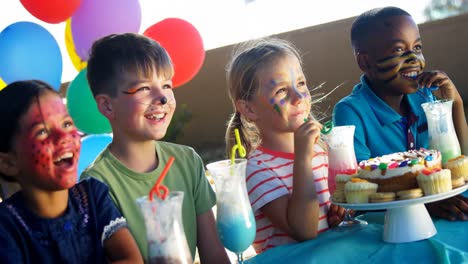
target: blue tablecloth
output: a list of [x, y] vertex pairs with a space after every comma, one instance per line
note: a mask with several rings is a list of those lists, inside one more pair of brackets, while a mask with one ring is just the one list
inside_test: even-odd
[[304, 263], [399, 263], [468, 263], [468, 222], [452, 222], [440, 219], [433, 219], [437, 231], [436, 235], [428, 239], [409, 243], [387, 243], [382, 240], [384, 212], [370, 212], [362, 216], [370, 224], [363, 229], [340, 232], [331, 230], [321, 234], [315, 239], [300, 243], [286, 245], [274, 248], [245, 261], [246, 264], [285, 263], [285, 264]]

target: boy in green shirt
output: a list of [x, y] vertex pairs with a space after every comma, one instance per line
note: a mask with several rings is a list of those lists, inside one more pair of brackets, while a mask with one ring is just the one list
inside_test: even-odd
[[173, 66], [170, 58], [165, 49], [156, 42], [142, 35], [127, 33], [107, 36], [95, 42], [92, 48], [88, 64], [87, 78], [99, 110], [110, 122], [113, 133], [113, 140], [109, 145], [82, 174], [82, 178], [93, 176], [108, 184], [112, 198], [127, 220], [130, 230], [135, 238], [143, 256], [148, 259], [148, 246], [144, 220], [136, 203], [137, 198], [147, 195], [161, 173], [170, 156], [174, 156], [176, 160], [163, 181], [170, 191], [184, 191], [184, 198], [182, 212], [184, 230], [192, 256], [195, 256], [195, 248], [198, 247], [201, 261], [207, 263], [229, 263], [226, 252], [218, 238], [214, 216], [211, 209], [215, 203], [215, 195], [205, 175], [202, 160], [192, 148], [186, 146], [159, 141], [165, 135], [176, 107], [176, 102], [172, 88]]

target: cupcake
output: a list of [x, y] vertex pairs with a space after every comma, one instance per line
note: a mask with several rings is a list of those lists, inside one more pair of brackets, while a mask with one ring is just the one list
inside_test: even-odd
[[449, 169], [450, 169], [452, 177], [452, 181], [457, 181], [458, 178], [464, 178], [464, 181], [468, 181], [468, 157], [467, 157], [463, 155], [456, 157], [457, 158], [450, 159], [444, 164], [444, 168]]
[[356, 176], [356, 174], [351, 175], [343, 174], [337, 174], [335, 178], [336, 185], [336, 189], [334, 193], [332, 195], [332, 200], [336, 202], [342, 202], [342, 203], [346, 202], [345, 191], [344, 192], [345, 187], [345, 183], [351, 180], [351, 178]]
[[454, 189], [465, 185], [465, 182], [463, 177], [454, 178], [452, 175], [452, 189]]
[[447, 169], [425, 169], [417, 176], [418, 186], [424, 191], [424, 195], [428, 195], [442, 193], [452, 190], [451, 170]]
[[344, 189], [345, 183], [351, 180], [351, 178], [356, 176], [356, 174], [351, 175], [345, 174], [337, 174], [335, 178], [336, 184], [336, 191], [340, 191], [344, 192]]
[[353, 203], [351, 204], [360, 203], [368, 203], [370, 195], [377, 192], [378, 185], [359, 178], [350, 178], [352, 179], [345, 184], [345, 194], [347, 203]]

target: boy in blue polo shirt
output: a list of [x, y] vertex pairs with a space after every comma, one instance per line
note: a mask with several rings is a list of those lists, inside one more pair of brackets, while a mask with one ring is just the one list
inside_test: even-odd
[[[468, 154], [468, 128], [464, 112], [462, 99], [453, 83], [445, 73], [440, 71], [432, 71], [424, 72], [425, 62], [422, 52], [422, 43], [418, 28], [410, 15], [404, 10], [394, 7], [386, 7], [370, 10], [360, 15], [353, 23], [351, 31], [351, 40], [356, 60], [360, 68], [364, 73], [361, 78], [361, 82], [354, 87], [352, 93], [338, 102], [334, 109], [333, 118], [335, 125], [356, 125], [354, 144], [357, 160], [359, 161], [394, 152], [405, 151], [409, 149], [428, 148], [428, 134], [427, 119], [420, 104], [436, 99], [453, 99], [453, 121], [463, 154]], [[431, 214], [453, 220], [458, 219], [466, 220], [468, 211], [468, 200], [461, 195], [441, 203], [434, 203], [429, 206]], [[434, 91], [430, 91], [429, 87], [439, 87]]]

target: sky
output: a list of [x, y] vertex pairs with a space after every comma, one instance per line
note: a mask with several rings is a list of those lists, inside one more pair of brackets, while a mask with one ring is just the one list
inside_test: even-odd
[[[191, 23], [200, 33], [206, 50], [237, 43], [248, 39], [271, 35], [351, 17], [356, 16], [365, 11], [376, 7], [395, 6], [402, 8], [411, 14], [417, 23], [424, 22], [423, 10], [430, 0], [330, 0], [323, 1], [308, 0], [139, 0], [142, 12], [142, 19], [139, 33], [144, 32], [148, 27], [166, 18], [175, 17], [183, 19]], [[21, 21], [28, 21], [36, 23], [47, 29], [55, 38], [61, 50], [63, 63], [62, 82], [72, 81], [78, 73], [70, 61], [65, 44], [65, 22], [57, 24], [50, 24], [40, 21], [30, 14], [22, 5], [19, 0], [0, 0], [0, 32], [10, 24]]]

